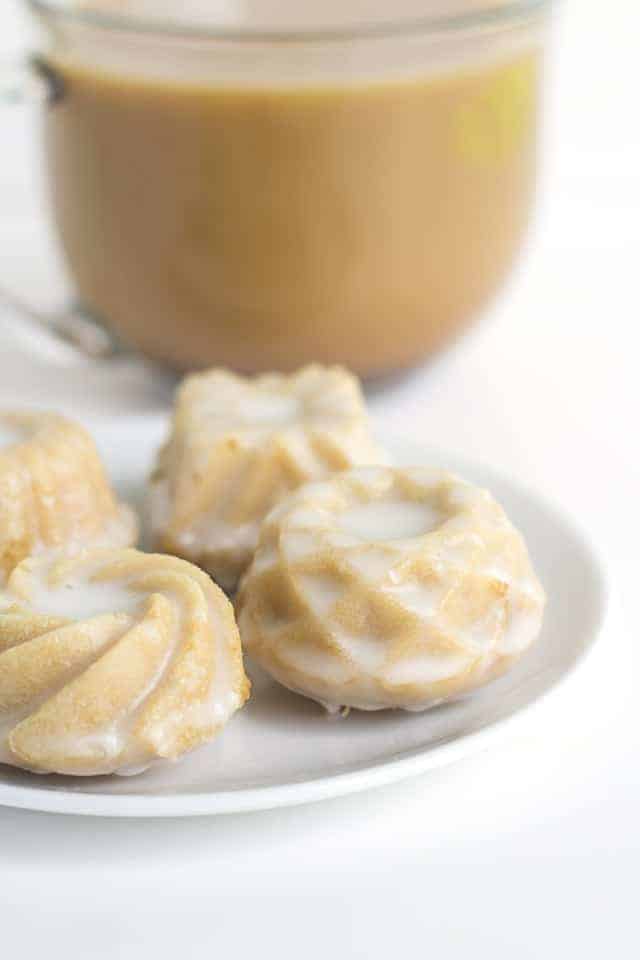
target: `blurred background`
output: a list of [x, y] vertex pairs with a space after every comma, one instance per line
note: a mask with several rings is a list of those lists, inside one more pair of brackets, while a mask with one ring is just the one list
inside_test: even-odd
[[[539, 197], [526, 247], [505, 288], [486, 314], [459, 342], [426, 365], [370, 387], [370, 403], [379, 426], [501, 467], [565, 505], [593, 535], [605, 560], [614, 590], [612, 623], [600, 650], [571, 696], [555, 706], [546, 725], [496, 750], [425, 780], [290, 812], [187, 823], [92, 823], [0, 810], [0, 907], [4, 929], [43, 945], [45, 935], [65, 942], [77, 932], [101, 939], [91, 952], [94, 957], [201, 956], [200, 945], [235, 950], [254, 927], [287, 955], [379, 957], [400, 949], [435, 952], [438, 957], [485, 957], [636, 956], [639, 948], [634, 893], [640, 855], [637, 809], [640, 796], [638, 683], [640, 662], [632, 622], [639, 520], [640, 458], [636, 426], [640, 414], [638, 256], [640, 212], [640, 125], [638, 118], [640, 7], [631, 0], [607, 6], [588, 0], [558, 3], [549, 57]], [[163, 411], [171, 400], [172, 379], [124, 360], [96, 369], [0, 305], [0, 404], [52, 404], [86, 419]], [[36, 149], [36, 109], [3, 109], [0, 166], [0, 262], [3, 280], [44, 305], [66, 296], [62, 265], [45, 220]], [[0, 6], [0, 58], [18, 58], [30, 33], [18, 4], [7, 0]], [[29, 929], [37, 915], [42, 934]]]
[[[544, 120], [538, 200], [524, 250], [503, 291], [461, 341], [425, 366], [373, 388], [373, 406], [385, 422], [402, 425], [408, 417], [416, 417], [429, 442], [511, 467], [534, 483], [549, 487], [591, 514], [589, 496], [582, 504], [575, 464], [590, 464], [596, 434], [624, 459], [630, 492], [636, 489], [638, 464], [628, 433], [636, 358], [635, 343], [638, 300], [636, 276], [640, 137], [633, 92], [637, 78], [637, 32], [640, 14], [633, 2], [620, 2], [613, 17], [595, 3], [557, 3], [545, 78]], [[46, 195], [36, 142], [39, 128], [38, 108], [18, 106], [3, 110], [0, 174], [2, 284], [28, 294], [31, 302], [44, 308], [63, 301], [69, 288], [46, 210]], [[165, 404], [169, 395], [158, 376], [154, 382], [128, 370], [89, 370], [66, 350], [40, 336], [35, 342], [24, 322], [0, 306], [0, 318], [14, 354], [0, 386], [3, 403], [13, 390], [49, 393], [58, 376], [74, 402], [76, 385], [89, 414], [118, 411], [122, 396], [111, 385], [125, 381], [141, 411]], [[7, 0], [0, 14], [0, 55], [7, 61], [17, 60], [33, 33], [20, 4]], [[31, 372], [48, 363], [48, 385]], [[85, 377], [91, 377], [91, 396], [86, 396]]]

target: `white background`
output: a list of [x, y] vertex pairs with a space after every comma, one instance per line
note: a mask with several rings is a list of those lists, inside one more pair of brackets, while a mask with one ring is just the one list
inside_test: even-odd
[[[192, 821], [95, 821], [0, 810], [0, 957], [98, 958], [240, 956], [298, 958], [410, 956], [448, 958], [636, 958], [640, 953], [636, 900], [640, 867], [640, 640], [636, 620], [640, 488], [639, 257], [640, 197], [640, 16], [636, 2], [577, 0], [558, 8], [549, 80], [545, 162], [536, 221], [521, 262], [502, 298], [467, 338], [432, 365], [371, 394], [376, 419], [400, 432], [499, 465], [563, 503], [597, 538], [613, 587], [612, 611], [600, 647], [588, 666], [536, 723], [489, 752], [427, 777], [354, 797], [287, 811]], [[38, 342], [7, 312], [0, 312], [0, 403], [48, 403], [84, 416], [156, 409], [167, 403], [167, 384], [141, 377], [128, 365], [97, 374], [55, 346]], [[7, 109], [0, 123], [0, 262], [2, 274], [42, 303], [62, 292], [36, 182], [33, 114]], [[14, 2], [1, 0], [0, 53], [11, 54], [26, 35]]]

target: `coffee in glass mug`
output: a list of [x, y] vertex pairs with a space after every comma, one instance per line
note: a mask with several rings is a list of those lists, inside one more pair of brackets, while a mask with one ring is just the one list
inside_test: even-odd
[[219, 364], [243, 371], [288, 370], [311, 361], [345, 364], [366, 377], [414, 364], [452, 338], [491, 298], [511, 265], [525, 230], [534, 188], [542, 61], [548, 14], [546, 3], [402, 0], [390, 11], [382, 0], [344, 0], [302, 5], [296, 0], [231, 0], [215, 3], [96, 0], [81, 4], [30, 0], [44, 26], [43, 59], [58, 82], [59, 94], [45, 113], [45, 148], [52, 206], [64, 252], [82, 304], [125, 343], [178, 370]]

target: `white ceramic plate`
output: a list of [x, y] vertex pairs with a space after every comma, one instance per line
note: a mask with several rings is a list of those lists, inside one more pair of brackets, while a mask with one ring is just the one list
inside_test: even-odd
[[[604, 616], [605, 588], [598, 561], [586, 540], [566, 516], [529, 491], [488, 468], [397, 441], [388, 444], [399, 463], [436, 463], [490, 488], [525, 535], [549, 600], [541, 639], [512, 672], [475, 695], [421, 714], [386, 711], [371, 713], [352, 712], [348, 719], [329, 719], [320, 707], [283, 689], [248, 665], [254, 682], [252, 699], [215, 742], [182, 760], [134, 777], [67, 778], [58, 776], [40, 777], [0, 765], [0, 804], [45, 811], [108, 816], [181, 816], [257, 810], [332, 797], [390, 782], [443, 765], [484, 746], [566, 679], [595, 641]], [[144, 479], [165, 428], [162, 421], [134, 418], [94, 429], [117, 486], [129, 499], [140, 503]]]

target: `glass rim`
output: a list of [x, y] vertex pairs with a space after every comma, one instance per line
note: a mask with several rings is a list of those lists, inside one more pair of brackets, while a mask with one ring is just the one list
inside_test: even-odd
[[322, 43], [434, 35], [512, 25], [533, 18], [551, 6], [553, 0], [510, 0], [506, 3], [493, 2], [484, 9], [448, 15], [435, 15], [377, 22], [357, 22], [348, 25], [332, 26], [277, 28], [230, 26], [205, 26], [169, 19], [152, 19], [129, 14], [72, 6], [65, 0], [24, 0], [34, 13], [46, 18], [53, 16], [62, 21], [123, 34], [144, 35], [162, 39], [195, 40], [241, 43]]

